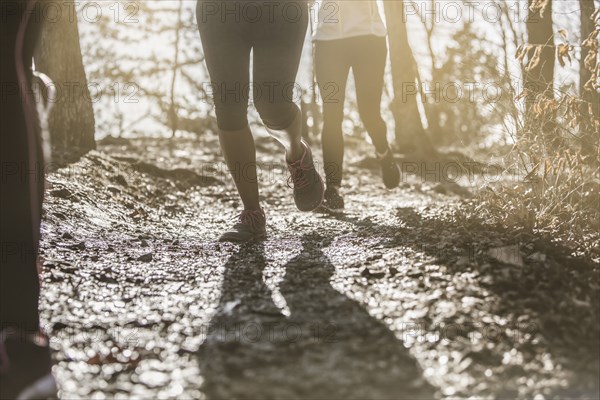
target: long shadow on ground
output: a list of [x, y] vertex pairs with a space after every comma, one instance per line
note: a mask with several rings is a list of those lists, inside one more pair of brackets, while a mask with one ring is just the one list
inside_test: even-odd
[[[427, 290], [422, 295], [423, 300], [437, 288], [444, 292], [440, 299], [426, 304], [427, 311], [422, 318], [411, 321], [423, 332], [441, 334], [444, 326], [453, 328], [450, 336], [441, 335], [452, 349], [460, 351], [467, 367], [460, 373], [471, 375], [479, 385], [459, 394], [467, 396], [476, 392], [510, 398], [538, 393], [552, 397], [597, 398], [600, 391], [598, 376], [600, 369], [600, 322], [600, 287], [598, 283], [599, 268], [586, 258], [570, 256], [573, 250], [532, 233], [496, 229], [473, 218], [462, 220], [451, 218], [424, 217], [413, 208], [399, 208], [396, 213], [400, 224], [379, 224], [367, 218], [357, 218], [351, 215], [333, 215], [336, 219], [353, 224], [357, 237], [368, 237], [374, 234], [388, 238], [380, 242], [382, 255], [388, 252], [399, 255], [406, 251], [411, 260], [406, 271], [391, 261], [385, 266], [391, 271], [375, 271], [380, 277], [371, 274], [367, 266], [362, 274], [373, 281], [392, 280], [391, 270], [401, 269], [396, 274], [411, 277]], [[432, 341], [417, 351], [439, 351], [444, 341]], [[497, 249], [508, 250], [510, 256], [503, 261], [492, 256]], [[439, 312], [437, 304], [452, 302], [451, 311]], [[477, 299], [475, 305], [466, 306], [464, 295], [468, 300]], [[476, 281], [472, 285], [461, 276], [469, 276]], [[481, 340], [471, 339], [481, 334]], [[459, 296], [451, 295], [456, 290]]]
[[375, 398], [379, 399], [432, 398], [435, 391], [422, 377], [421, 369], [402, 344], [384, 324], [369, 315], [363, 307], [332, 288], [329, 280], [335, 269], [321, 249], [329, 244], [314, 236], [305, 236], [302, 240], [303, 247], [300, 254], [285, 265], [285, 277], [279, 288], [287, 303], [289, 316], [284, 315], [273, 303], [270, 291], [263, 282], [262, 276], [266, 263], [262, 245], [244, 246], [226, 262], [220, 303], [207, 331], [207, 337], [199, 351], [200, 370], [204, 380], [202, 389], [209, 399], [229, 398]]

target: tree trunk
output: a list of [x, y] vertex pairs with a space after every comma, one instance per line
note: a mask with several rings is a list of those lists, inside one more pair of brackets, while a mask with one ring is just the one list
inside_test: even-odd
[[[557, 131], [555, 111], [542, 116], [534, 113], [532, 107], [541, 100], [554, 99], [554, 79], [556, 52], [553, 27], [553, 0], [529, 0], [529, 12], [526, 24], [529, 45], [533, 45], [535, 49], [530, 50], [528, 57], [528, 65], [525, 70], [524, 85], [526, 96], [525, 134], [535, 138], [539, 132], [544, 136], [544, 145], [548, 146], [549, 151], [555, 151], [561, 145], [561, 138]], [[542, 109], [547, 108], [542, 105]]]
[[384, 8], [386, 16], [394, 92], [394, 99], [391, 106], [395, 121], [395, 138], [400, 151], [412, 150], [425, 151], [430, 151], [432, 147], [426, 134], [418, 107], [417, 97], [421, 95], [420, 80], [418, 76], [417, 63], [410, 47], [406, 23], [406, 18], [403, 0], [397, 1], [384, 1]]
[[[553, 97], [554, 72], [555, 68], [555, 45], [553, 28], [552, 5], [552, 0], [548, 0], [546, 6], [539, 9], [535, 8], [532, 12], [531, 7], [540, 2], [540, 0], [528, 0], [530, 8], [529, 14], [526, 23], [528, 38], [528, 44], [536, 46], [542, 46], [537, 65], [525, 73], [525, 88], [531, 96], [528, 102], [528, 107], [532, 105], [532, 101], [540, 94], [545, 94], [549, 99]], [[530, 57], [533, 56], [533, 49], [530, 53]]]
[[175, 97], [177, 77], [180, 66], [179, 64], [181, 35], [181, 31], [183, 30], [184, 26], [182, 18], [183, 6], [183, 0], [179, 0], [179, 3], [177, 11], [177, 24], [175, 30], [174, 54], [173, 58], [172, 75], [170, 90], [170, 102], [168, 114], [168, 121], [172, 131], [172, 138], [174, 138], [178, 129], [178, 108]]
[[[585, 90], [584, 87], [587, 82], [589, 82], [592, 77], [592, 72], [585, 65], [585, 60], [589, 54], [589, 49], [583, 45], [580, 63], [580, 95], [585, 102], [592, 105], [592, 111], [596, 118], [600, 118], [600, 92], [593, 90]], [[594, 0], [580, 0], [581, 14], [581, 42], [585, 41], [595, 29], [595, 23], [592, 19], [595, 9]], [[584, 111], [587, 115], [589, 107], [586, 106]]]
[[53, 80], [57, 92], [49, 118], [49, 128], [54, 160], [60, 163], [74, 161], [89, 151], [95, 148], [95, 123], [92, 104], [82, 60], [77, 20], [72, 4], [65, 2], [55, 4], [62, 9], [61, 17], [55, 22], [47, 22], [43, 24], [34, 57], [37, 70], [46, 74]]

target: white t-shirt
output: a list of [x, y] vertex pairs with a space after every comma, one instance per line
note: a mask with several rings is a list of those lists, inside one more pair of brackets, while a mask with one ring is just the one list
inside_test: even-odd
[[312, 14], [313, 20], [313, 27], [316, 22], [316, 26], [313, 30], [313, 40], [333, 40], [365, 35], [373, 35], [382, 37], [386, 36], [386, 28], [381, 17], [378, 6], [375, 0], [321, 0], [315, 7]]

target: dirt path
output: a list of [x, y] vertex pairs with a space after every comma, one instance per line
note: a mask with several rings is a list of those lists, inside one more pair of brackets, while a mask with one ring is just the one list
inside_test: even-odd
[[448, 396], [535, 397], [599, 397], [599, 266], [568, 256], [567, 252], [529, 235], [502, 233], [482, 223], [460, 217], [461, 188], [407, 177], [400, 190], [384, 191], [371, 162], [351, 151], [346, 182], [348, 213], [336, 216], [295, 213], [279, 159], [268, 157], [273, 145], [260, 139], [262, 193], [268, 217], [269, 239], [261, 244], [242, 246], [216, 243], [217, 235], [229, 224], [238, 201], [218, 159], [214, 137], [197, 141], [181, 139], [174, 143], [158, 140], [105, 142], [77, 164], [51, 174], [43, 226], [43, 320], [52, 340], [57, 363], [56, 372], [64, 397], [291, 398], [424, 398]]

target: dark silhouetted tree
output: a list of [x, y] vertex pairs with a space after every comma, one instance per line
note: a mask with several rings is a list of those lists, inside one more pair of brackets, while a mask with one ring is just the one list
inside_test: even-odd
[[56, 95], [52, 110], [49, 117], [49, 129], [54, 159], [59, 162], [76, 160], [84, 154], [95, 148], [95, 123], [91, 97], [82, 60], [77, 19], [73, 3], [61, 2], [55, 4], [61, 8], [60, 18], [55, 21], [45, 21], [41, 29], [40, 38], [34, 56], [37, 70], [46, 74], [53, 80], [56, 88]]
[[406, 22], [405, 4], [403, 0], [398, 1], [384, 1], [384, 7], [386, 18], [388, 33], [394, 92], [394, 99], [391, 106], [395, 121], [395, 136], [398, 145], [402, 151], [407, 147], [413, 147], [419, 151], [431, 151], [433, 148], [430, 143], [422, 122], [418, 106], [418, 98], [421, 94], [420, 80], [416, 60], [410, 47]]
[[[554, 73], [555, 69], [555, 44], [553, 26], [553, 5], [551, 0], [529, 0], [529, 12], [526, 23], [529, 48], [528, 56], [529, 60], [525, 73], [525, 88], [528, 92], [530, 99], [535, 99], [538, 95], [542, 94], [549, 98], [553, 98]], [[532, 101], [528, 101], [529, 105]]]
[[583, 41], [580, 64], [580, 95], [586, 103], [587, 107], [583, 110], [586, 114], [590, 112], [597, 118], [600, 118], [600, 92], [593, 86], [598, 77], [593, 77], [594, 68], [597, 62], [598, 52], [598, 32], [596, 32], [596, 19], [600, 18], [593, 1], [589, 0], [580, 0], [581, 12], [581, 40]]

